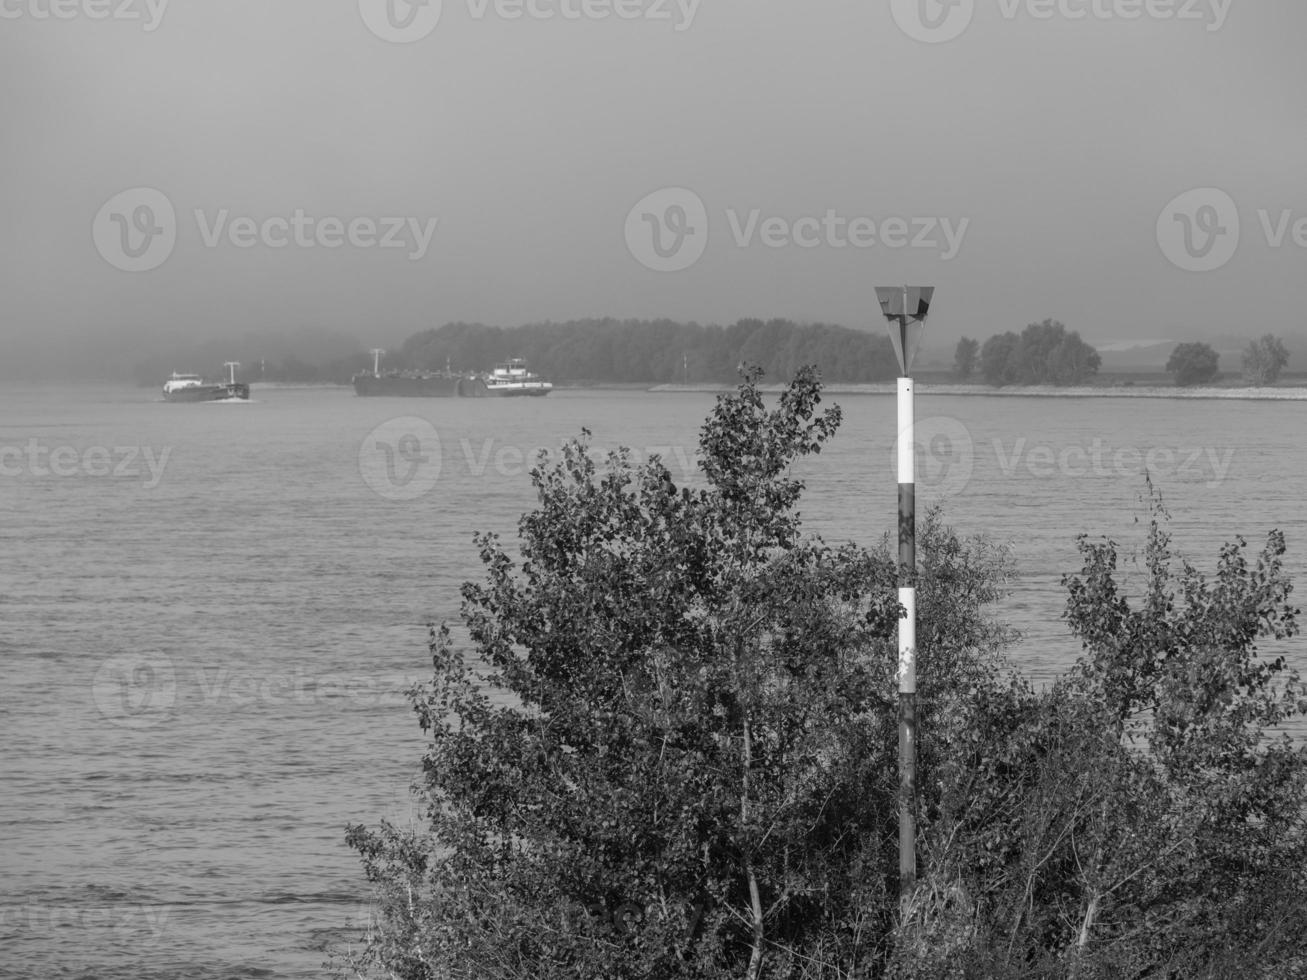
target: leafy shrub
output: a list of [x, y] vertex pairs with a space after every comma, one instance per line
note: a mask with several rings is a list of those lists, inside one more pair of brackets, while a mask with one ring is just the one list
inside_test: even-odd
[[519, 522], [520, 562], [491, 534], [478, 537], [486, 580], [464, 585], [462, 617], [473, 651], [466, 657], [446, 626], [432, 631], [433, 682], [412, 692], [420, 723], [430, 738], [422, 778], [430, 825], [420, 829], [350, 827], [348, 835], [378, 893], [378, 927], [346, 970], [407, 980], [555, 978], [1190, 977], [1297, 970], [1302, 958], [1307, 756], [1273, 728], [1307, 708], [1282, 658], [1258, 659], [1257, 640], [1287, 641], [1298, 631], [1278, 532], [1251, 566], [1242, 540], [1223, 549], [1213, 582], [1172, 556], [1158, 498], [1143, 555], [1144, 594], [1135, 606], [1122, 591], [1115, 543], [1081, 541], [1083, 570], [1067, 579], [1067, 620], [1086, 654], [1050, 691], [1037, 692], [1001, 659], [1013, 633], [991, 615], [1013, 569], [1008, 552], [980, 538], [962, 539], [931, 511], [919, 527], [919, 883], [901, 905], [897, 880], [896, 557], [888, 540], [875, 552], [800, 535], [793, 461], [820, 450], [839, 425], [838, 408], [819, 412], [820, 383], [805, 369], [769, 411], [749, 370], [735, 394], [721, 397], [701, 433], [704, 487], [677, 487], [658, 459], [634, 470], [620, 451], [598, 465], [582, 437], [532, 472], [540, 505]]

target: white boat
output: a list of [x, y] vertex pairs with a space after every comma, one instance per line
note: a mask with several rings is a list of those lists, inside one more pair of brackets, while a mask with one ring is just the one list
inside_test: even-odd
[[187, 402], [229, 400], [246, 400], [250, 397], [248, 384], [236, 382], [234, 372], [238, 362], [228, 362], [229, 378], [227, 383], [205, 381], [200, 375], [194, 374], [173, 372], [172, 377], [166, 381], [163, 387], [163, 395], [166, 400], [172, 402]]
[[524, 359], [514, 358], [496, 365], [490, 374], [484, 377], [484, 382], [487, 395], [504, 397], [511, 396], [545, 396], [552, 390], [552, 384], [529, 371]]

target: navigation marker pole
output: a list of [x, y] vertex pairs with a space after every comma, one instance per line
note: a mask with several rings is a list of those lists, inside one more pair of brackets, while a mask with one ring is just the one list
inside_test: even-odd
[[916, 574], [915, 531], [915, 413], [911, 366], [921, 338], [935, 287], [902, 287], [876, 287], [877, 297], [887, 321], [901, 371], [897, 387], [898, 448], [897, 453], [899, 562], [898, 577], [898, 599], [905, 612], [898, 625], [899, 741], [899, 816], [900, 902], [904, 909], [912, 894], [916, 878], [915, 833], [916, 784], [916, 622], [915, 591]]

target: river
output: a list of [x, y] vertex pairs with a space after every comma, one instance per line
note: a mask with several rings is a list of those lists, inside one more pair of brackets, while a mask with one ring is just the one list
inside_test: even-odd
[[[484, 528], [512, 539], [518, 516], [534, 502], [528, 472], [534, 453], [590, 428], [595, 446], [661, 454], [676, 480], [694, 479], [697, 432], [713, 403], [712, 394], [559, 389], [545, 399], [359, 399], [349, 389], [256, 387], [249, 404], [168, 405], [140, 388], [0, 387], [0, 731], [5, 745], [0, 800], [5, 846], [0, 862], [0, 977], [165, 978], [323, 977], [325, 949], [367, 921], [368, 894], [356, 857], [342, 841], [346, 823], [413, 819], [409, 791], [424, 744], [402, 691], [427, 674], [426, 622], [457, 616], [459, 584], [479, 573], [471, 532]], [[1300, 498], [1307, 464], [1303, 401], [976, 397], [918, 391], [919, 508], [941, 500], [949, 523], [1011, 544], [1020, 574], [1001, 613], [1025, 634], [1012, 658], [1043, 684], [1079, 654], [1062, 621], [1061, 575], [1077, 570], [1076, 534], [1111, 535], [1128, 550], [1141, 541], [1143, 473], [1149, 469], [1172, 514], [1176, 546], [1209, 571], [1220, 542], [1243, 533], [1255, 550], [1272, 526], [1287, 532], [1290, 570], [1301, 580], [1307, 520]], [[846, 420], [829, 449], [802, 464], [806, 527], [832, 541], [876, 542], [895, 525], [894, 398], [832, 394]]]

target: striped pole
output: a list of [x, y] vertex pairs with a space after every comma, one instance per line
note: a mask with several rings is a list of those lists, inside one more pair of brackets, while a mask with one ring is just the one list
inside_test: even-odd
[[915, 491], [915, 415], [912, 364], [933, 298], [934, 286], [876, 287], [878, 301], [890, 326], [890, 333], [901, 370], [897, 386], [898, 451], [897, 458], [899, 548], [898, 561], [898, 599], [905, 612], [898, 622], [899, 812], [900, 900], [905, 909], [914, 889], [916, 877], [915, 832], [916, 789], [916, 616]]
[[916, 674], [915, 655], [916, 640], [915, 567], [915, 450], [913, 381], [909, 376], [898, 378], [897, 407], [899, 431], [898, 456], [898, 510], [899, 544], [898, 599], [906, 612], [898, 624], [899, 744], [899, 816], [900, 898], [905, 901], [912, 893], [916, 876], [915, 839]]

